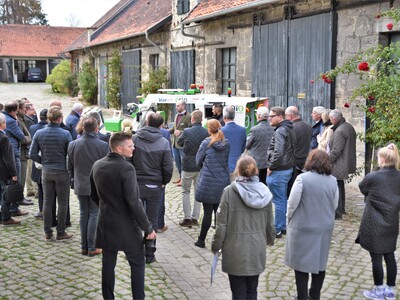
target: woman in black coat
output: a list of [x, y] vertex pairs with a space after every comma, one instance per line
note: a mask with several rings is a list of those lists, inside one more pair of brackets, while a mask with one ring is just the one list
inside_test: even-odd
[[[364, 291], [364, 296], [368, 299], [395, 299], [394, 288], [396, 282], [397, 266], [394, 253], [397, 241], [399, 224], [400, 198], [400, 186], [399, 157], [398, 149], [394, 143], [389, 145], [378, 150], [378, 163], [380, 170], [371, 173], [366, 176], [359, 185], [360, 190], [366, 197], [366, 203], [358, 235], [356, 242], [363, 248], [370, 252], [372, 264], [373, 275], [375, 287], [369, 291]], [[382, 262], [382, 256], [385, 260], [387, 272], [387, 285], [383, 285], [383, 280], [384, 274]]]

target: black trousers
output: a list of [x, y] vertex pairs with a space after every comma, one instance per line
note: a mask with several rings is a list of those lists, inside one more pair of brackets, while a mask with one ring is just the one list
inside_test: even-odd
[[375, 286], [383, 285], [384, 271], [383, 272], [382, 256], [385, 260], [387, 273], [387, 285], [393, 287], [395, 286], [396, 282], [397, 269], [397, 265], [394, 253], [380, 254], [375, 254], [370, 252], [374, 282]]
[[200, 234], [198, 239], [202, 241], [205, 241], [208, 231], [211, 225], [212, 219], [212, 215], [214, 211], [214, 213], [217, 211], [219, 204], [205, 204], [203, 203], [204, 214], [203, 217], [201, 229]]
[[295, 276], [297, 291], [297, 299], [300, 300], [305, 300], [309, 299], [318, 300], [320, 299], [320, 294], [322, 286], [324, 281], [325, 275], [325, 271], [321, 271], [317, 274], [312, 274], [312, 278], [311, 285], [309, 292], [310, 299], [308, 296], [308, 287], [309, 273], [300, 272], [295, 270]]
[[342, 215], [345, 214], [345, 187], [344, 180], [337, 180], [337, 183], [339, 191], [339, 197], [338, 206], [336, 210], [336, 215], [335, 213], [336, 218], [342, 218]]
[[267, 168], [263, 169], [259, 169], [259, 175], [258, 173], [259, 181], [262, 183], [266, 185], [267, 185], [266, 181], [267, 175]]
[[[145, 299], [144, 286], [145, 263], [144, 260], [144, 248], [140, 248], [142, 249], [138, 251], [124, 251], [129, 263], [131, 271], [131, 287], [132, 291], [133, 299]], [[117, 260], [118, 251], [115, 250], [103, 249], [102, 258], [102, 293], [104, 299], [115, 299], [114, 295], [115, 277], [115, 267]]]
[[257, 289], [258, 285], [259, 275], [251, 276], [239, 276], [228, 274], [229, 276], [230, 286], [232, 294], [232, 300], [257, 300]]

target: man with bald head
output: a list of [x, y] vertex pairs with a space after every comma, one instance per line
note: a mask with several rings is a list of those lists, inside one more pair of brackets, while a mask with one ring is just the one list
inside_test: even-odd
[[181, 173], [182, 169], [181, 167], [182, 163], [181, 163], [183, 152], [183, 148], [178, 145], [177, 141], [179, 137], [185, 128], [191, 127], [191, 114], [186, 111], [186, 105], [185, 101], [181, 100], [176, 103], [176, 110], [177, 114], [176, 114], [173, 127], [169, 131], [172, 137], [173, 152], [175, 163], [179, 173], [179, 180], [172, 182], [178, 184], [178, 186], [181, 186]]
[[307, 122], [303, 121], [296, 106], [289, 106], [285, 111], [285, 118], [293, 123], [294, 129], [296, 136], [296, 140], [294, 152], [294, 168], [291, 179], [288, 184], [288, 195], [297, 176], [302, 173], [303, 168], [310, 149], [310, 144], [312, 136], [312, 127]]

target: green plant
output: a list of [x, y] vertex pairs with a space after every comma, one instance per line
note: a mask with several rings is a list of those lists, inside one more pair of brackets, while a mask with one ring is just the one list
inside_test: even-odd
[[53, 92], [58, 93], [67, 94], [69, 93], [67, 80], [71, 73], [71, 64], [69, 60], [63, 60], [62, 62], [53, 69], [51, 75], [47, 76], [46, 83], [52, 84], [51, 85]]
[[76, 74], [74, 73], [70, 73], [66, 79], [66, 85], [68, 89], [69, 96], [74, 97], [75, 97], [78, 95], [79, 89], [78, 82], [78, 78]]
[[114, 50], [111, 59], [106, 62], [108, 67], [106, 87], [107, 96], [107, 100], [109, 104], [109, 106], [113, 108], [120, 109], [121, 105], [120, 98], [120, 89], [122, 78], [122, 59], [121, 55], [118, 50]]
[[82, 96], [83, 100], [87, 102], [89, 104], [96, 104], [97, 96], [97, 77], [95, 68], [94, 68], [90, 62], [85, 62], [87, 63], [84, 63], [81, 71], [78, 78], [79, 88], [80, 88], [82, 92]]

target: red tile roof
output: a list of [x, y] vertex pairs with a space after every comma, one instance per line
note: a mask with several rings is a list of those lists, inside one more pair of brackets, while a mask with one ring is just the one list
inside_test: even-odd
[[129, 2], [132, 0], [121, 0], [104, 15], [94, 24], [90, 27], [94, 28], [98, 28], [102, 25], [113, 16], [124, 6]]
[[90, 46], [107, 43], [114, 41], [145, 34], [146, 31], [159, 24], [171, 17], [172, 11], [172, 1], [168, 0], [130, 0], [132, 1], [128, 4], [118, 13], [110, 19], [92, 35], [92, 41], [88, 44]]
[[56, 27], [32, 25], [0, 25], [0, 56], [17, 57], [59, 57], [61, 52], [73, 41], [85, 31], [85, 28], [63, 27]]
[[235, 12], [249, 8], [252, 8], [270, 3], [278, 2], [274, 0], [202, 0], [188, 15], [183, 22], [185, 24], [202, 20], [214, 17], [225, 14], [229, 14], [231, 12]]

